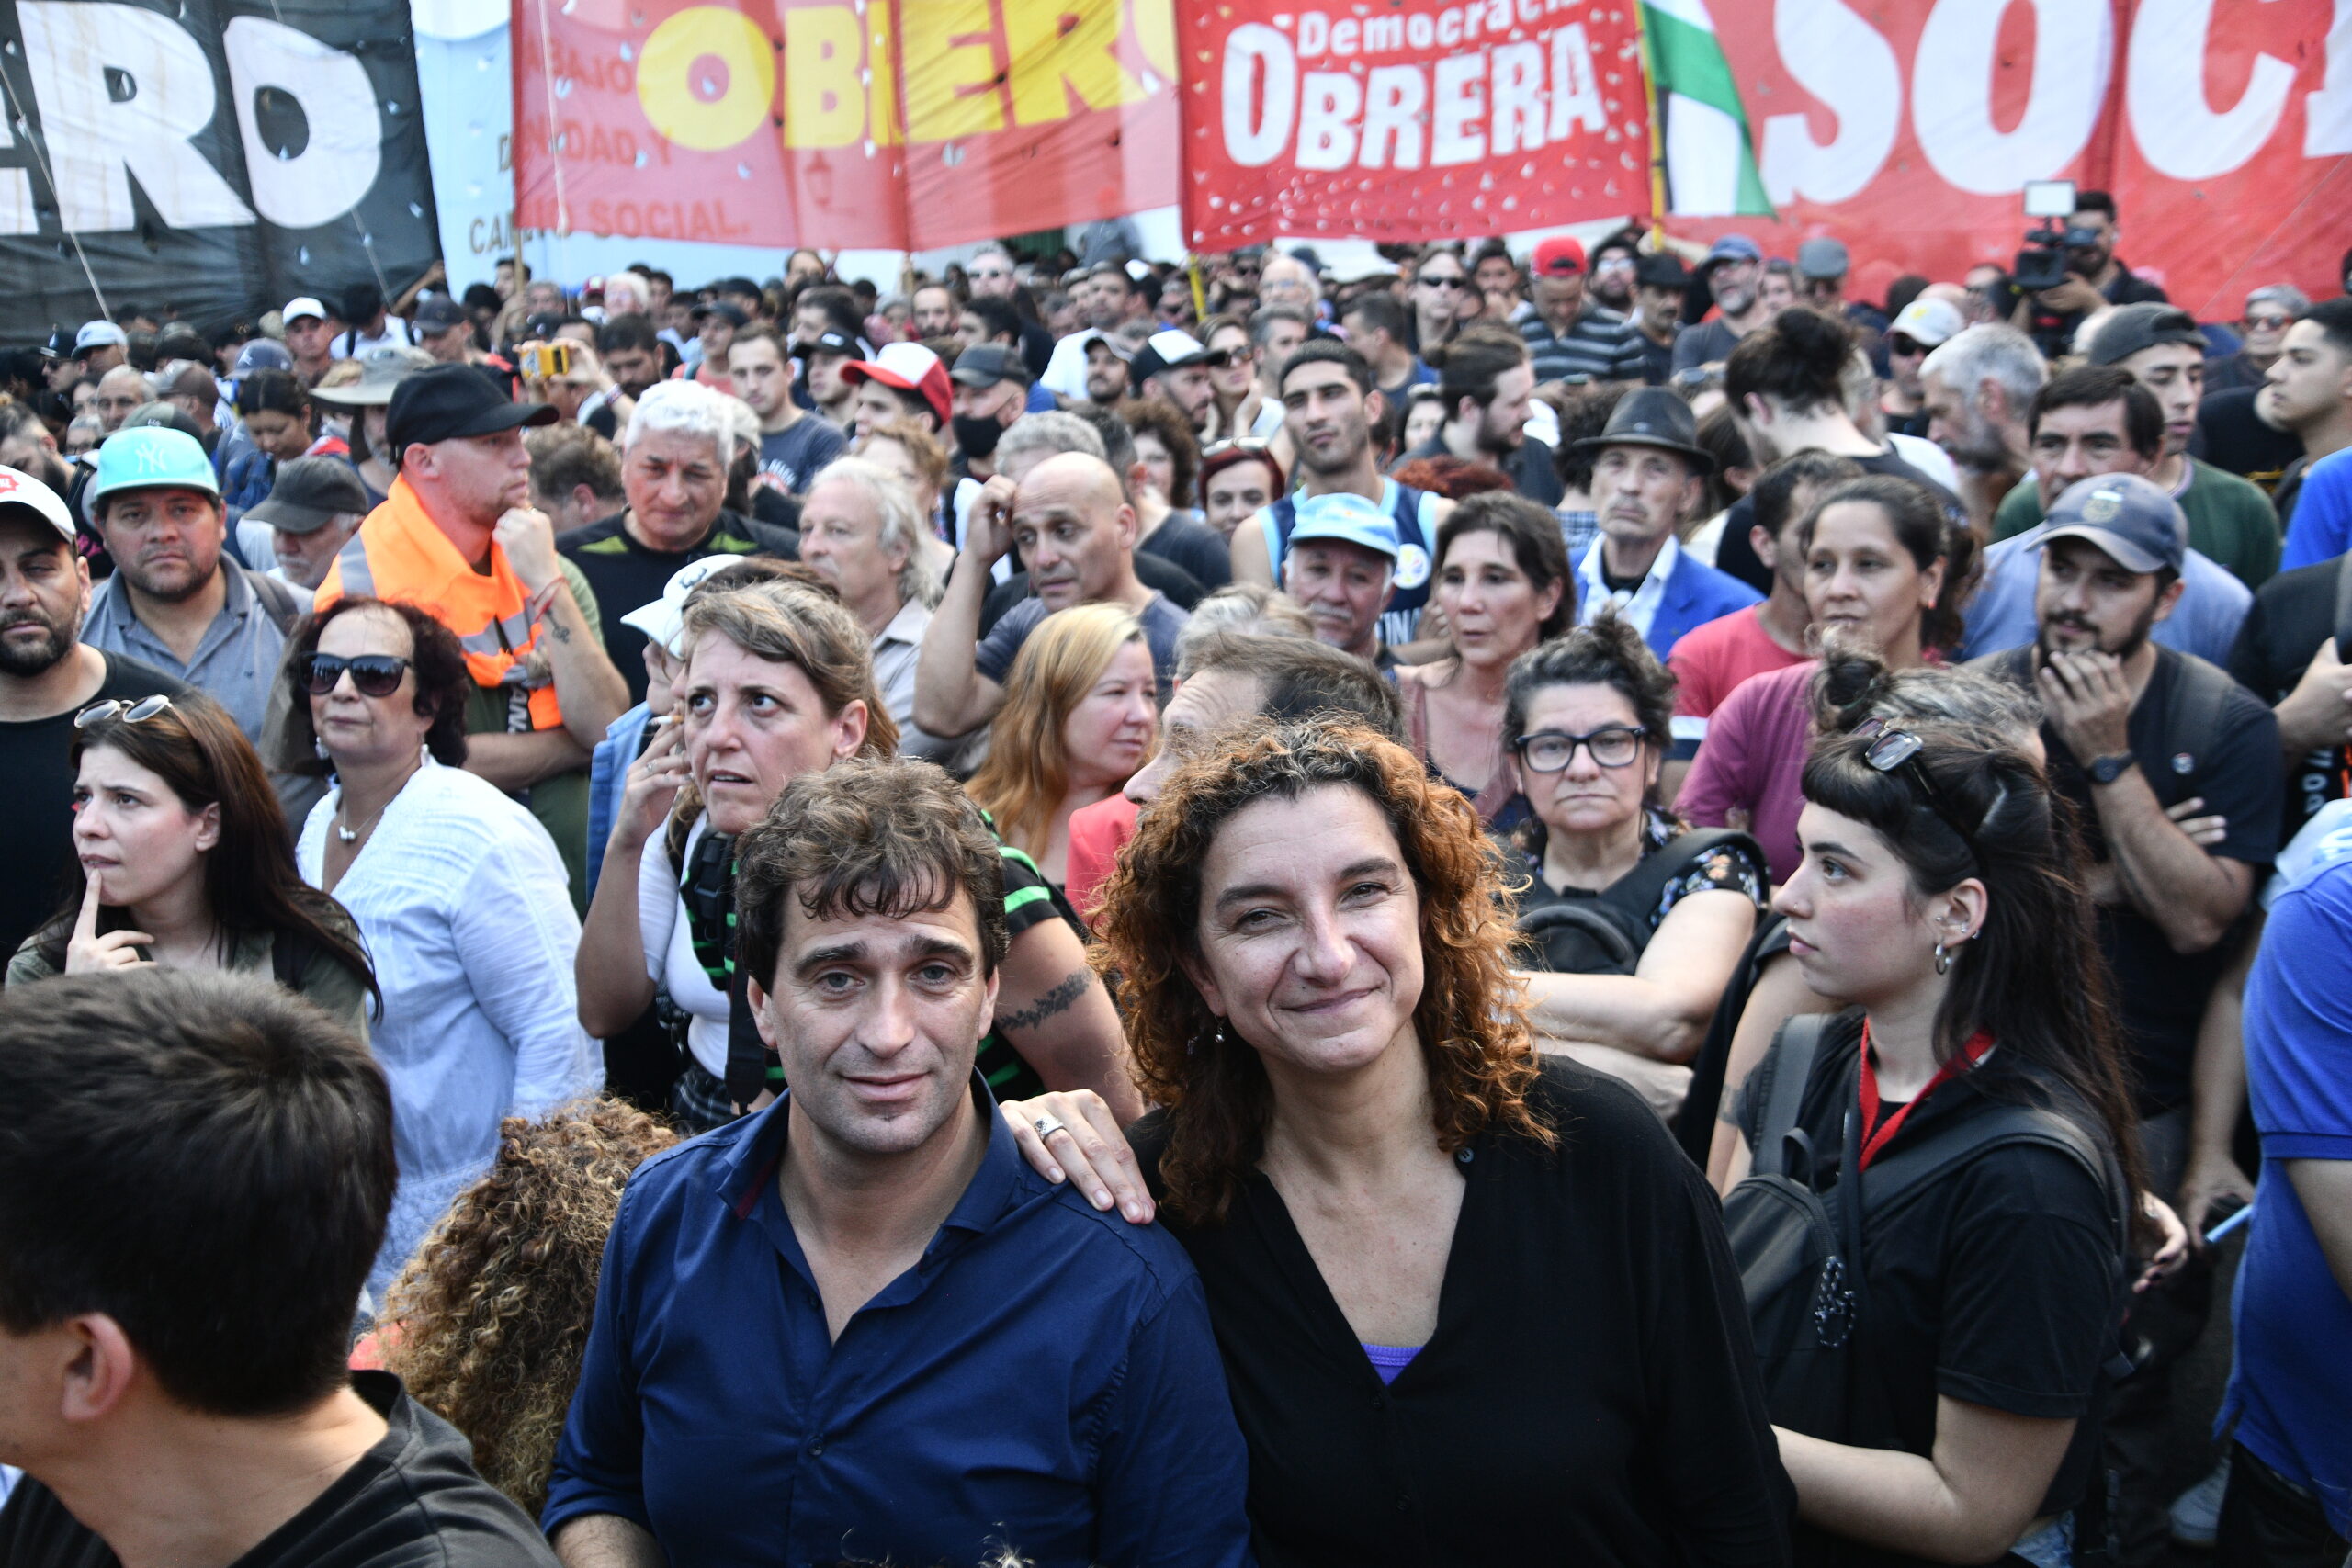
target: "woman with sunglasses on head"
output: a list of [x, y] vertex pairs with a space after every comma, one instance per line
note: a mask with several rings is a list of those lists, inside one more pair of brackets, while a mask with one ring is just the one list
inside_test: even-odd
[[293, 699], [278, 765], [286, 773], [333, 773], [334, 786], [311, 812], [295, 852], [304, 878], [349, 908], [375, 961], [384, 1003], [370, 1042], [390, 1084], [401, 1183], [369, 1287], [377, 1298], [455, 1197], [490, 1167], [504, 1116], [534, 1116], [602, 1086], [602, 1066], [575, 1018], [571, 964], [580, 931], [555, 844], [527, 808], [466, 769], [465, 708], [474, 684], [455, 634], [413, 604], [345, 596], [317, 611], [289, 641], [283, 668]]
[[1251, 436], [1213, 443], [1202, 455], [1200, 477], [1204, 525], [1228, 542], [1236, 528], [1285, 493], [1283, 468], [1267, 443]]
[[233, 720], [209, 697], [194, 692], [98, 702], [76, 716], [73, 739], [75, 863], [69, 890], [52, 918], [17, 950], [6, 974], [10, 986], [56, 975], [159, 965], [266, 974], [314, 1001], [365, 1040], [377, 983], [353, 917], [335, 900], [303, 884], [278, 801], [259, 759]]
[[[1773, 1382], [1781, 1454], [1799, 1491], [1799, 1561], [1844, 1564], [2073, 1561], [2077, 1508], [2093, 1500], [2106, 1364], [2119, 1348], [2125, 1262], [2120, 1214], [2140, 1180], [2130, 1097], [2075, 840], [2036, 760], [1991, 731], [1923, 727], [1916, 732], [1876, 719], [1821, 742], [1803, 769], [1802, 862], [1775, 899], [1807, 985], [1848, 1009], [1824, 1024], [1784, 1027], [1732, 1113], [1745, 1136], [1731, 1175], [1746, 1175], [1781, 1076], [1811, 1054], [1787, 1121], [1810, 1142], [1813, 1186], [1842, 1218], [1859, 1186], [1860, 1284], [1849, 1338], [1795, 1383]], [[1923, 1163], [1930, 1141], [1957, 1149], [1984, 1118], [2016, 1117], [2033, 1107], [2044, 1137], [1988, 1142], [1947, 1163]], [[1842, 1373], [1846, 1383], [1801, 1417], [1816, 1378]], [[1912, 1185], [1892, 1189], [1908, 1155]]]
[[1510, 965], [1512, 940], [1499, 864], [1471, 810], [1404, 749], [1362, 727], [1312, 720], [1229, 734], [1165, 778], [1107, 885], [1097, 925], [1121, 987], [1139, 1089], [1158, 1108], [1125, 1135], [1094, 1096], [1052, 1095], [1001, 1109], [1022, 1151], [1048, 1178], [1136, 1224], [1158, 1213], [1197, 1266], [1250, 1457], [1249, 1509], [1261, 1564], [1413, 1568], [1502, 1564], [1772, 1564], [1786, 1562], [1786, 1491], [1773, 1451], [1738, 1288], [1712, 1193], [1654, 1116], [1617, 1083], [1533, 1050]]
[[1532, 818], [1517, 839], [1529, 885], [1519, 894], [1521, 980], [1540, 1046], [1628, 1081], [1662, 1115], [1678, 1110], [1692, 1076], [1688, 1068], [1751, 936], [1767, 891], [1763, 854], [1744, 833], [1689, 829], [1657, 802], [1657, 780], [1669, 745], [1675, 682], [1629, 623], [1607, 614], [1592, 624], [1534, 649], [1512, 664], [1506, 688], [1505, 724]]
[[1232, 314], [1212, 314], [1202, 321], [1197, 338], [1208, 351], [1207, 360], [1215, 408], [1212, 431], [1246, 434], [1252, 428], [1264, 399], [1256, 383], [1256, 362], [1247, 321]]

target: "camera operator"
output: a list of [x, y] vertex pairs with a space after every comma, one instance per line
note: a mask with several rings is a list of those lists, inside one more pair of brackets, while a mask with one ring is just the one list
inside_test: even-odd
[[2046, 358], [2064, 353], [2077, 326], [2087, 314], [2105, 306], [2144, 302], [2169, 303], [2168, 297], [2160, 286], [2133, 273], [2114, 253], [2120, 222], [2114, 197], [2105, 191], [2085, 190], [2076, 193], [2074, 210], [2065, 221], [2063, 242], [2066, 276], [2057, 286], [2026, 294], [2018, 302], [2013, 323], [2032, 335]]

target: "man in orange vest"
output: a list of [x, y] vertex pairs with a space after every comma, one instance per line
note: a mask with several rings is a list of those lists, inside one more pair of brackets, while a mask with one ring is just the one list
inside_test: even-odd
[[628, 704], [628, 690], [563, 572], [548, 517], [529, 505], [528, 463], [521, 428], [554, 422], [552, 407], [513, 402], [493, 377], [469, 365], [441, 365], [413, 374], [397, 388], [387, 412], [387, 440], [398, 474], [389, 496], [345, 546], [317, 592], [321, 605], [346, 593], [413, 602], [457, 634], [480, 692], [469, 713], [469, 770], [526, 799], [574, 873], [575, 897], [584, 885], [585, 769], [594, 744]]

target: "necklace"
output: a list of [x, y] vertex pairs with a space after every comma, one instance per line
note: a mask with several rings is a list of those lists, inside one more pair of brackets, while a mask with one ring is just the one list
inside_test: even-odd
[[408, 777], [413, 777], [415, 770], [412, 767], [409, 775], [403, 777], [401, 784], [370, 817], [364, 827], [355, 829], [348, 826], [344, 805], [339, 800], [334, 829], [338, 841], [346, 844], [355, 843], [372, 831], [389, 807], [405, 786]]

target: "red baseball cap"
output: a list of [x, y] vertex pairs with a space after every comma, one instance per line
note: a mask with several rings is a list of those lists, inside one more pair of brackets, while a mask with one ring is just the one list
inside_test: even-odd
[[1545, 240], [1537, 246], [1532, 258], [1531, 270], [1534, 276], [1566, 276], [1586, 271], [1587, 254], [1584, 245], [1574, 237], [1563, 235]]
[[870, 378], [900, 390], [916, 393], [926, 400], [936, 413], [944, 429], [953, 418], [953, 392], [949, 374], [943, 361], [930, 350], [916, 343], [899, 342], [885, 345], [871, 360], [855, 360], [841, 367], [843, 379], [852, 383]]

